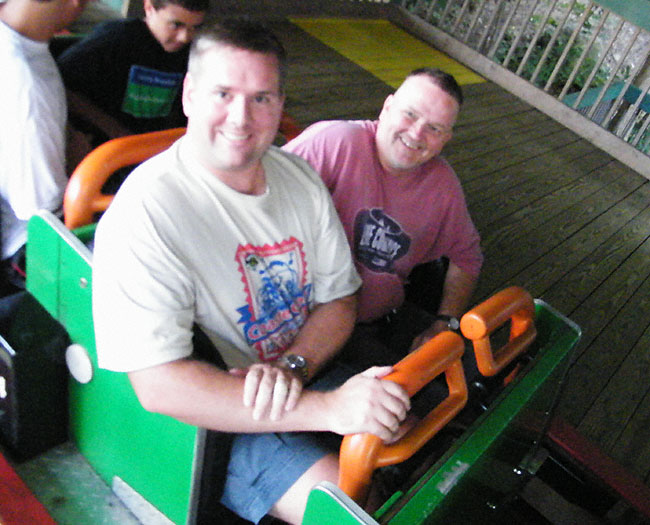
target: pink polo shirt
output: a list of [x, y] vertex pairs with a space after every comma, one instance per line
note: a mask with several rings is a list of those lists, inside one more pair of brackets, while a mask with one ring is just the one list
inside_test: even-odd
[[356, 265], [363, 281], [360, 296], [359, 321], [368, 321], [379, 317], [400, 306], [404, 299], [404, 284], [414, 266], [446, 256], [455, 264], [471, 275], [478, 275], [483, 261], [479, 235], [469, 215], [460, 182], [449, 164], [440, 155], [408, 174], [396, 176], [387, 174], [379, 163], [375, 142], [376, 121], [326, 121], [312, 125], [283, 148], [304, 157], [321, 176], [330, 191], [352, 249]]

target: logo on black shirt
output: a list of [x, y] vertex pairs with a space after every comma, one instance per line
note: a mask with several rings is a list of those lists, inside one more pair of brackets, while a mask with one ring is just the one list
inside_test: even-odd
[[407, 253], [410, 246], [410, 239], [403, 231], [399, 224], [382, 210], [376, 207], [370, 210], [364, 210], [359, 213], [355, 220], [354, 236], [355, 256], [360, 263], [373, 271], [385, 273], [394, 273], [394, 262]]

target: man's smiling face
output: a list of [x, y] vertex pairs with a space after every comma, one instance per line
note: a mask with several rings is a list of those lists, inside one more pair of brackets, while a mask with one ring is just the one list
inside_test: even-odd
[[200, 71], [190, 71], [186, 77], [183, 96], [184, 109], [188, 118], [187, 136], [192, 140], [198, 159], [204, 166], [218, 175], [253, 172], [259, 167], [260, 159], [272, 143], [276, 135], [282, 111], [284, 98], [281, 91], [278, 61], [273, 55], [254, 52], [223, 45], [216, 45], [204, 52], [200, 62]]
[[376, 143], [380, 162], [386, 172], [398, 175], [408, 172], [438, 155], [452, 136], [452, 129], [458, 115], [459, 105], [454, 98], [438, 86], [425, 74], [408, 77], [400, 88], [386, 99], [380, 115], [376, 136]]

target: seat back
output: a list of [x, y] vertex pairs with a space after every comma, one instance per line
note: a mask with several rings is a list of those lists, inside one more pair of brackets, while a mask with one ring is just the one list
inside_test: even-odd
[[106, 484], [114, 489], [124, 501], [147, 501], [141, 507], [154, 507], [172, 522], [179, 524], [194, 523], [199, 497], [193, 492], [200, 476], [205, 432], [197, 428], [165, 416], [148, 412], [141, 407], [126, 374], [98, 368], [92, 311], [92, 254], [82, 239], [87, 230], [94, 230], [95, 224], [71, 232], [50, 212], [43, 210], [31, 218], [28, 225], [27, 289], [38, 301], [66, 330], [73, 344], [66, 350], [66, 361], [72, 376], [68, 382], [69, 402], [70, 437], [87, 462]]

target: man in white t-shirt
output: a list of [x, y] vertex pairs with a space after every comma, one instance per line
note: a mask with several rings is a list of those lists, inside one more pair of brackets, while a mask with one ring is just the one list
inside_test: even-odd
[[[273, 34], [256, 23], [230, 22], [206, 28], [193, 42], [183, 94], [183, 106], [188, 119], [187, 134], [166, 151], [144, 163], [132, 173], [99, 223], [95, 241], [93, 277], [93, 305], [99, 366], [126, 373], [143, 407], [202, 427], [235, 434], [221, 503], [255, 523], [268, 513], [290, 523], [300, 523], [310, 488], [321, 480], [338, 481], [337, 453], [324, 444], [322, 430], [340, 434], [369, 432], [391, 440], [411, 405], [406, 392], [395, 383], [378, 380], [392, 369], [378, 366], [353, 376], [330, 362], [352, 331], [356, 312], [355, 294], [360, 284], [342, 227], [328, 193], [319, 176], [302, 159], [271, 146], [279, 124], [283, 103], [284, 50]], [[192, 327], [196, 323], [215, 345], [228, 370], [194, 358], [192, 344]]]
[[64, 28], [80, 14], [88, 0], [8, 0], [0, 4], [0, 69], [3, 73], [3, 88], [0, 100], [0, 201], [2, 240], [2, 265], [3, 281], [19, 277], [16, 273], [24, 268], [16, 267], [26, 240], [26, 223], [34, 213], [42, 208], [57, 212], [61, 208], [63, 192], [67, 181], [65, 161], [65, 130], [67, 114], [64, 88], [57, 68], [48, 48], [48, 43], [55, 33]]

